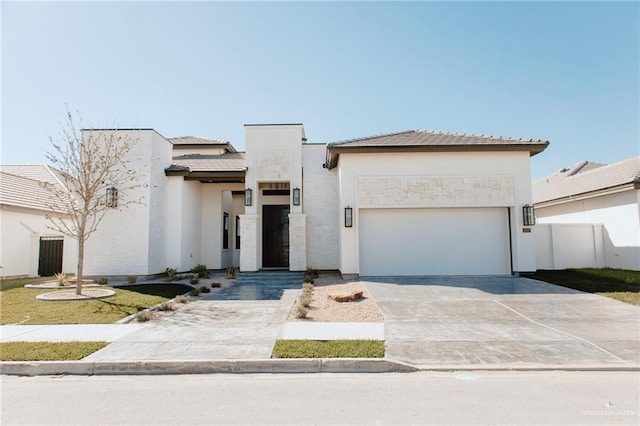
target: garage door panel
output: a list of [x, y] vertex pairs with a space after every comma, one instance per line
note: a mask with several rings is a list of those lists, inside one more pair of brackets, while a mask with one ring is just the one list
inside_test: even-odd
[[361, 209], [359, 215], [360, 275], [479, 275], [510, 274], [510, 266], [507, 208], [482, 208], [460, 209]]

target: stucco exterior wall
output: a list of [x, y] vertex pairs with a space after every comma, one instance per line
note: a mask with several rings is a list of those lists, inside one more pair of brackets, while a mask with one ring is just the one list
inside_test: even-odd
[[[202, 206], [201, 229], [201, 259], [199, 263], [206, 264], [209, 269], [222, 269], [232, 265], [233, 257], [233, 251], [235, 243], [235, 235], [234, 230], [235, 218], [233, 215], [232, 194], [228, 189], [228, 185], [214, 184], [202, 184]], [[225, 212], [229, 215], [229, 234], [228, 249], [223, 249], [223, 217]]]
[[75, 273], [77, 258], [77, 241], [47, 228], [47, 222], [44, 212], [8, 206], [2, 206], [0, 213], [0, 276], [4, 277], [25, 276], [38, 276], [38, 270], [40, 237], [63, 237], [63, 260], [62, 271], [66, 273]]
[[181, 224], [181, 242], [180, 265], [178, 269], [182, 271], [190, 270], [200, 262], [201, 254], [201, 239], [202, 203], [202, 198], [201, 183], [196, 181], [183, 181], [182, 196], [180, 205], [182, 209]]
[[338, 185], [337, 172], [333, 170], [328, 170], [322, 167], [325, 160], [326, 145], [303, 145], [302, 154], [303, 180], [302, 205], [303, 211], [306, 215], [307, 263], [309, 267], [320, 269], [339, 269], [339, 263], [340, 249], [338, 235], [338, 228], [340, 224], [338, 201]]
[[[577, 200], [554, 205], [536, 207], [537, 221], [542, 224], [602, 224], [603, 230], [603, 244], [605, 252], [605, 261], [603, 265], [608, 267], [640, 270], [640, 215], [639, 204], [640, 190], [630, 190], [622, 192]], [[577, 244], [575, 240], [567, 236], [566, 245]], [[567, 267], [580, 267], [576, 264]], [[556, 235], [556, 239], [561, 237]]]
[[535, 271], [535, 243], [532, 233], [524, 233], [522, 229], [522, 206], [531, 202], [530, 169], [529, 152], [462, 152], [440, 153], [430, 153], [341, 154], [338, 165], [339, 197], [339, 212], [348, 206], [353, 208], [354, 224], [353, 228], [345, 228], [342, 219], [338, 228], [341, 248], [340, 269], [343, 274], [359, 274], [358, 217], [360, 208], [382, 206], [390, 208], [431, 207], [510, 207], [513, 263], [513, 271]]

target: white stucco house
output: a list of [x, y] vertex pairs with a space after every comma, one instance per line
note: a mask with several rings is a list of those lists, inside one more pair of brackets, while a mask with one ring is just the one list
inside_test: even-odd
[[612, 164], [605, 164], [583, 161], [565, 167], [556, 173], [532, 184], [533, 198], [538, 224], [535, 228], [536, 234], [538, 269], [561, 269], [573, 267], [605, 267], [640, 270], [640, 155]]
[[89, 275], [153, 275], [170, 267], [185, 271], [201, 263], [214, 270], [236, 265], [243, 271], [279, 268], [299, 271], [308, 267], [337, 270], [348, 276], [397, 275], [501, 275], [536, 270], [534, 233], [523, 222], [523, 206], [531, 203], [530, 157], [546, 149], [548, 141], [417, 131], [408, 131], [325, 144], [308, 143], [302, 124], [246, 125], [246, 152], [237, 152], [230, 142], [199, 137], [165, 138], [153, 129], [121, 130], [117, 132], [135, 132], [139, 138], [135, 152], [148, 185], [136, 193], [118, 195], [143, 199], [145, 204], [107, 214], [98, 231], [87, 242], [84, 271]]
[[56, 170], [44, 165], [1, 165], [0, 170], [0, 277], [51, 275], [61, 272], [74, 272], [77, 259], [77, 242], [47, 227], [46, 214], [52, 211], [46, 200], [49, 195], [41, 183], [63, 186]]

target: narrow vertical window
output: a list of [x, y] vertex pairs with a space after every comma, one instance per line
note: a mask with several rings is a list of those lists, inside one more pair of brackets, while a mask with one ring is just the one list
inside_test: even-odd
[[229, 243], [229, 217], [228, 213], [225, 212], [223, 218], [223, 249], [228, 249]]
[[236, 249], [240, 249], [240, 220], [239, 216], [236, 216], [235, 231], [235, 247]]

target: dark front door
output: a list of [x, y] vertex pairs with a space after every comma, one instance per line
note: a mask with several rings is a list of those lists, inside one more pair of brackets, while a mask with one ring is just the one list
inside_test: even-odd
[[263, 267], [289, 267], [289, 221], [288, 217], [290, 210], [289, 205], [265, 205], [263, 208], [263, 221], [262, 225], [263, 231], [263, 244], [262, 248], [263, 258]]
[[51, 276], [57, 273], [62, 273], [63, 248], [63, 238], [55, 237], [51, 238], [43, 237], [40, 239], [38, 275], [43, 276]]

